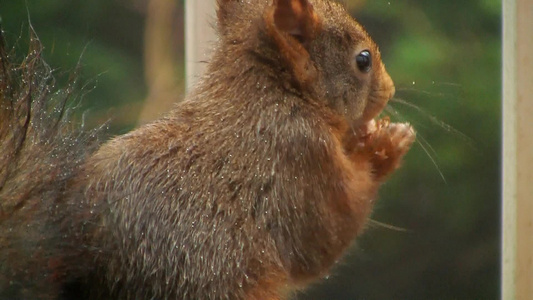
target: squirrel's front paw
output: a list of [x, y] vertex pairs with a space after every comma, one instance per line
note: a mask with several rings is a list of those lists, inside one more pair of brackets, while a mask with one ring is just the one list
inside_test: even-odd
[[394, 171], [400, 165], [402, 158], [410, 148], [416, 137], [414, 129], [407, 123], [392, 123], [387, 119], [382, 119], [378, 121], [372, 121], [365, 125], [365, 134], [361, 139], [359, 145], [359, 153], [364, 155], [370, 159], [376, 179], [382, 179]]

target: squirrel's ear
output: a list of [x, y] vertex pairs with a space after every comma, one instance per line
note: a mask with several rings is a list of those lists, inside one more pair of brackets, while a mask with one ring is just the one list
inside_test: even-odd
[[266, 10], [265, 17], [266, 26], [268, 34], [277, 45], [281, 55], [290, 68], [297, 82], [301, 86], [305, 86], [312, 82], [316, 75], [316, 69], [310, 60], [310, 56], [305, 46], [317, 36], [321, 27], [321, 21], [308, 0], [273, 0], [273, 4]]
[[318, 17], [314, 11], [313, 7], [308, 0], [274, 0], [273, 7], [273, 21], [278, 30], [283, 31], [295, 37], [302, 42], [308, 41], [314, 38], [317, 34], [320, 27], [320, 22]]

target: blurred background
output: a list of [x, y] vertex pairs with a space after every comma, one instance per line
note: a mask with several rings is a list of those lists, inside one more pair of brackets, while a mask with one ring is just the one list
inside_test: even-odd
[[[354, 17], [364, 25], [380, 46], [384, 62], [397, 87], [396, 99], [388, 106], [387, 113], [392, 119], [411, 122], [418, 131], [418, 142], [408, 155], [403, 168], [384, 185], [369, 228], [345, 258], [326, 280], [294, 297], [300, 299], [499, 299], [500, 215], [501, 2], [497, 0], [407, 0], [399, 1], [367, 0], [346, 0], [346, 5]], [[103, 0], [81, 1], [59, 0], [34, 0], [18, 1], [0, 0], [1, 24], [9, 43], [22, 58], [27, 45], [29, 19], [45, 47], [44, 58], [55, 71], [59, 86], [79, 62], [82, 67], [84, 110], [89, 112], [88, 123], [94, 125], [110, 120], [110, 134], [120, 134], [163, 113], [184, 95], [184, 37], [183, 1], [153, 0]]]

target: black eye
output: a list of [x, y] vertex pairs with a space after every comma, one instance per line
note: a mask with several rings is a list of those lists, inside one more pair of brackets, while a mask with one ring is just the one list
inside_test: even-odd
[[367, 50], [362, 50], [356, 57], [356, 62], [358, 69], [362, 72], [367, 73], [371, 70], [372, 66], [372, 58], [370, 52]]

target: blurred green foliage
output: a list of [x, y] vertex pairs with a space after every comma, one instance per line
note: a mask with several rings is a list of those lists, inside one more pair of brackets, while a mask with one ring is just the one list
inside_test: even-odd
[[[59, 87], [67, 79], [67, 75], [73, 71], [79, 62], [81, 66], [82, 78], [86, 85], [83, 104], [90, 112], [92, 126], [110, 120], [113, 130], [124, 132], [132, 127], [141, 105], [134, 105], [144, 100], [146, 89], [144, 81], [142, 53], [143, 49], [143, 17], [140, 11], [134, 9], [132, 5], [124, 2], [95, 0], [95, 1], [46, 0], [9, 1], [1, 1], [0, 12], [2, 19], [2, 26], [9, 44], [17, 43], [15, 50], [23, 57], [25, 47], [28, 42], [29, 20], [44, 46], [44, 58], [51, 67], [55, 69]], [[120, 112], [111, 108], [123, 106], [125, 110]]]
[[[395, 120], [410, 121], [418, 131], [418, 143], [408, 155], [404, 167], [384, 185], [373, 219], [403, 229], [395, 230], [371, 223], [365, 235], [359, 239], [347, 259], [334, 269], [329, 279], [302, 293], [297, 299], [499, 299], [500, 211], [500, 165], [501, 131], [500, 127], [501, 67], [501, 2], [496, 0], [449, 1], [429, 0], [413, 0], [395, 1], [374, 0], [370, 1], [346, 1], [355, 16], [367, 29], [381, 47], [384, 60], [397, 88], [396, 100], [389, 105], [388, 114]], [[28, 15], [45, 47], [45, 60], [61, 74], [74, 69], [82, 53], [83, 76], [92, 91], [86, 95], [84, 102], [97, 122], [125, 114], [130, 117], [119, 117], [112, 128], [116, 132], [124, 132], [133, 126], [141, 102], [146, 96], [142, 62], [144, 17], [142, 1], [114, 0], [71, 1], [67, 0], [29, 0], [25, 1], [2, 1], [0, 8], [3, 30], [22, 56], [28, 33]]]

